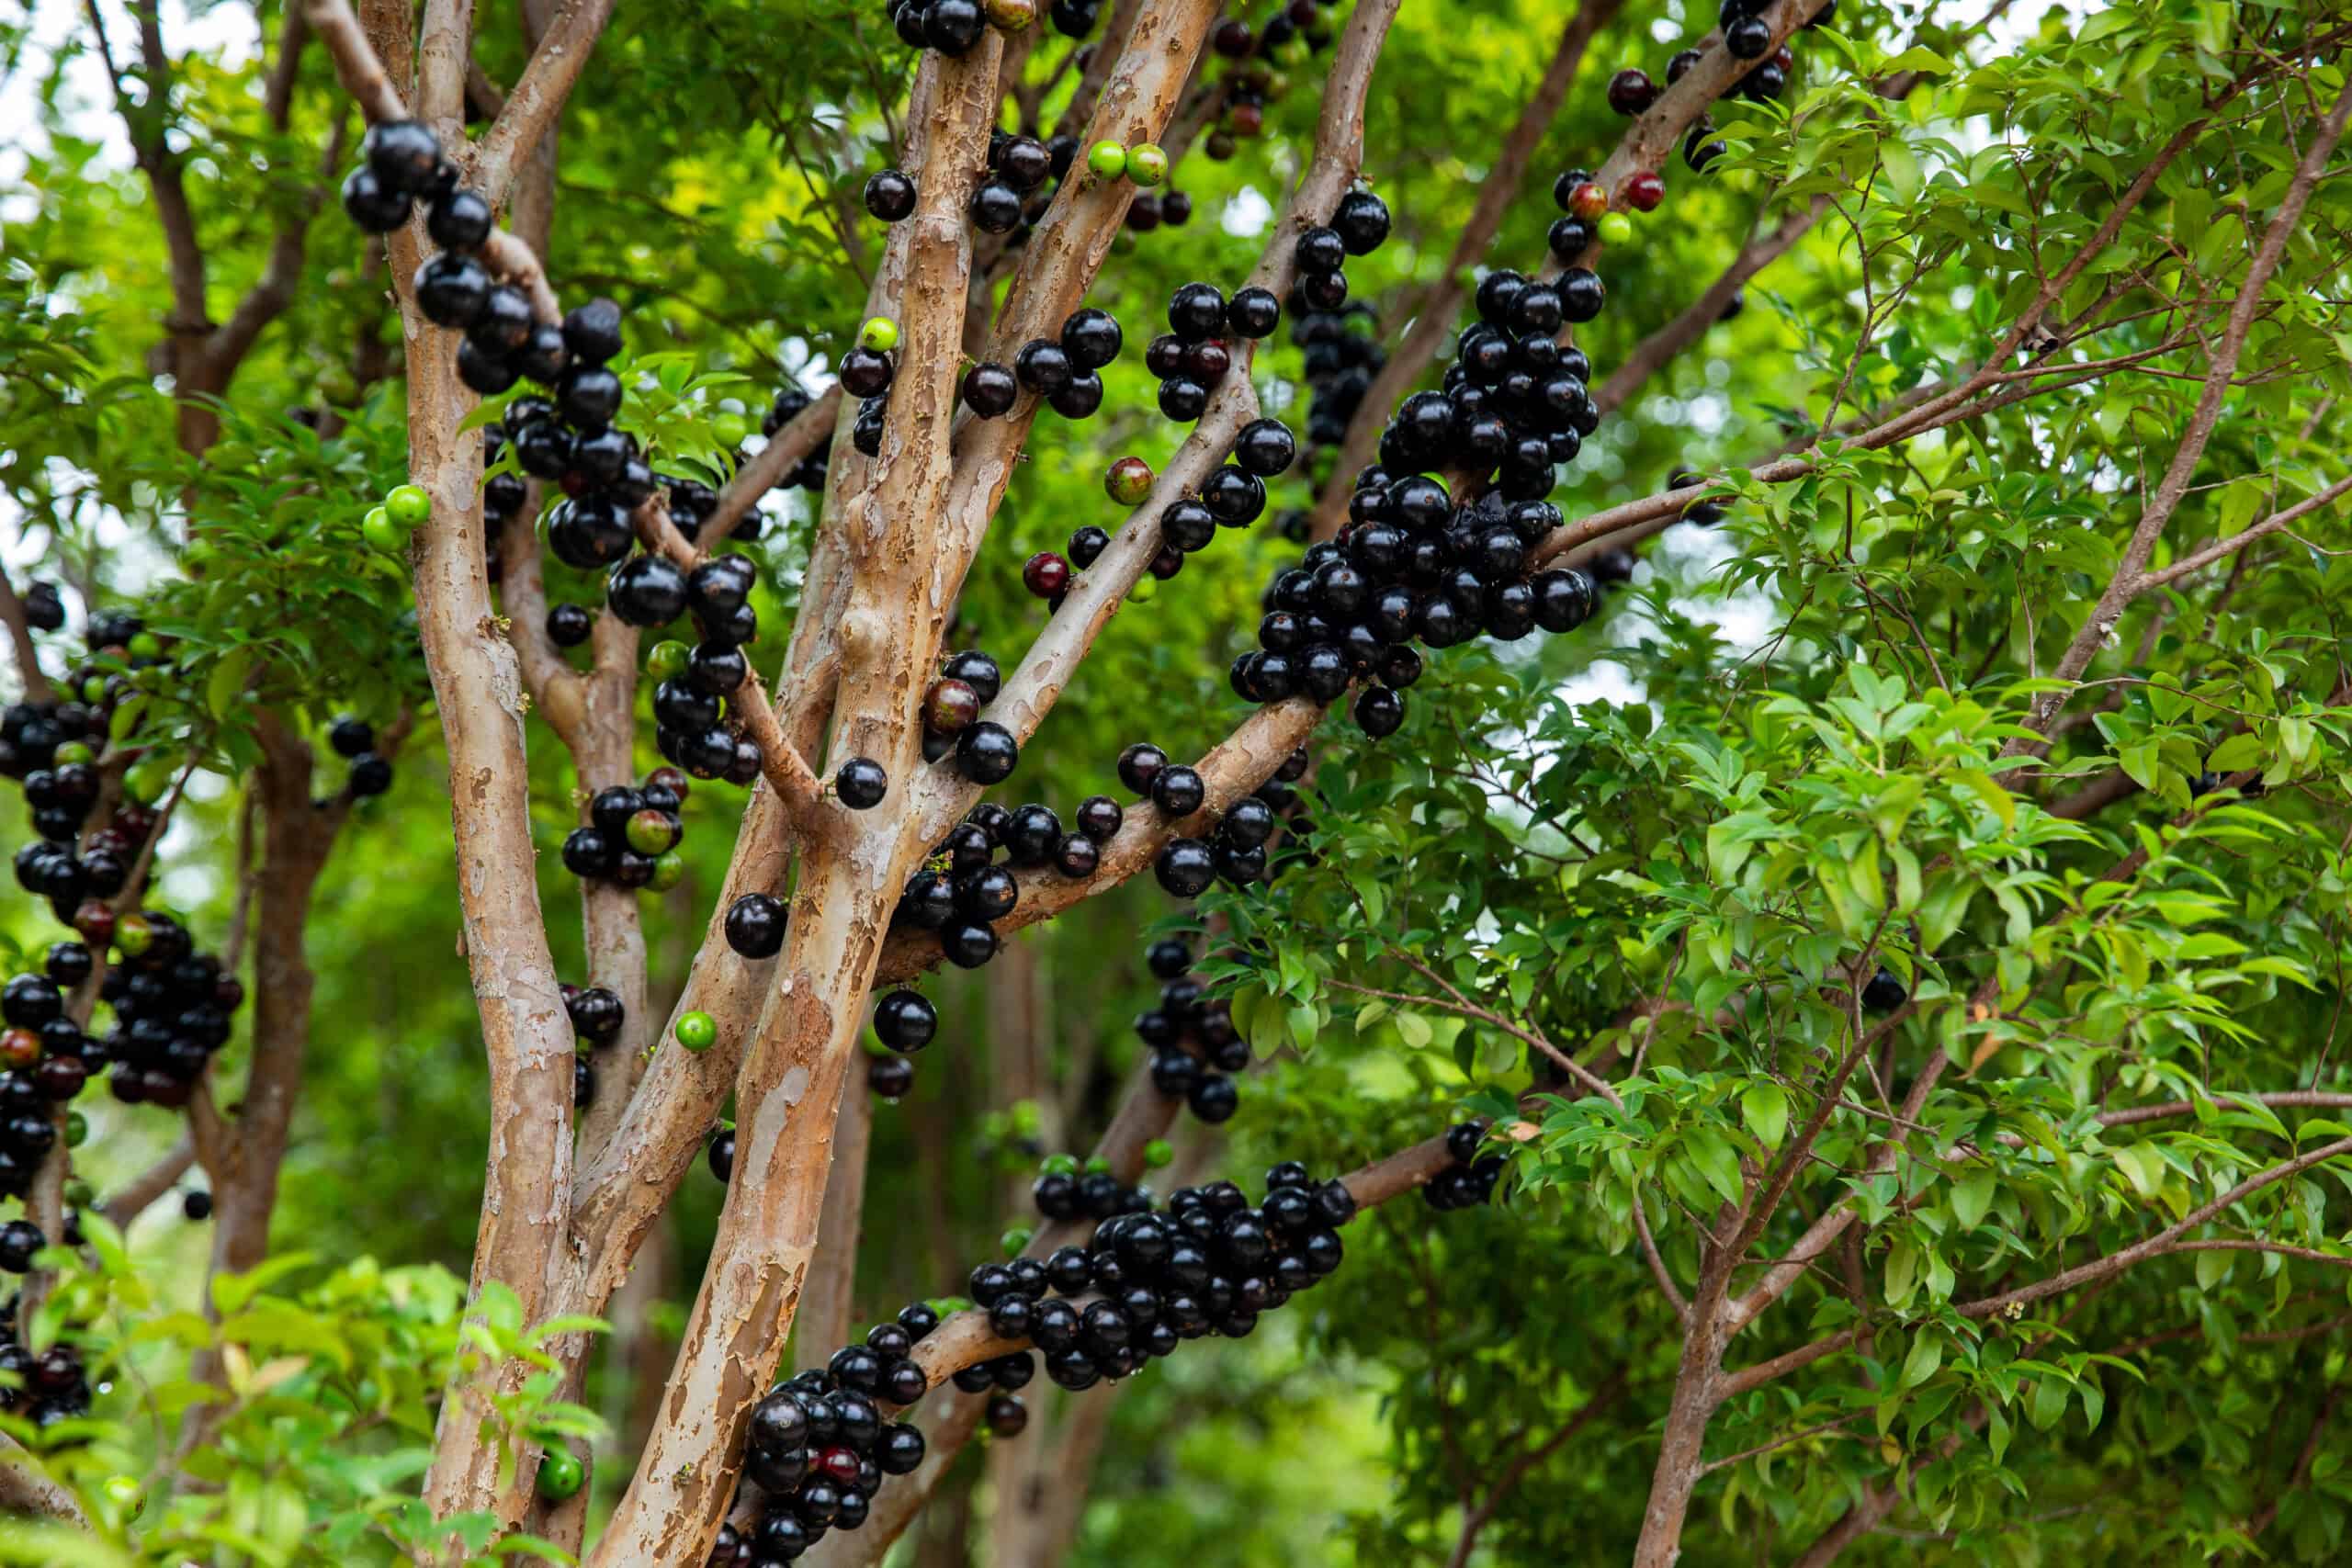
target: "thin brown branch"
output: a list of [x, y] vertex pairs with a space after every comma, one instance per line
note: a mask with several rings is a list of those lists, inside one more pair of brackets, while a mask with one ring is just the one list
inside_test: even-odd
[[835, 433], [842, 393], [837, 383], [820, 395], [773, 436], [760, 452], [745, 462], [721, 491], [717, 504], [701, 527], [695, 543], [705, 552], [715, 547], [760, 499], [779, 485]]
[[1751, 240], [1714, 282], [1680, 314], [1644, 338], [1593, 393], [1594, 406], [1604, 413], [1615, 412], [1650, 378], [1688, 349], [1719, 321], [1746, 284], [1794, 246], [1813, 228], [1828, 207], [1827, 197], [1817, 197], [1807, 207], [1791, 210], [1774, 229]]
[[611, 15], [615, 0], [568, 0], [547, 29], [480, 146], [476, 173], [477, 186], [494, 206], [504, 201], [521, 164], [557, 120]]
[[0, 571], [0, 620], [7, 629], [19, 678], [27, 701], [44, 705], [52, 699], [53, 690], [40, 663], [24, 606], [5, 571]]
[[1507, 211], [1521, 197], [1531, 162], [1563, 106], [1590, 41], [1622, 7], [1622, 0], [1584, 0], [1569, 18], [1553, 54], [1481, 182], [1472, 210], [1442, 272], [1397, 312], [1397, 319], [1409, 323], [1363, 397], [1345, 435], [1336, 465], [1317, 502], [1312, 530], [1317, 539], [1331, 536], [1343, 521], [1355, 474], [1370, 462], [1388, 412], [1429, 367], [1451, 330], [1471, 282], [1473, 271], [1490, 246]]
[[344, 88], [358, 104], [371, 124], [406, 119], [410, 116], [401, 95], [346, 0], [302, 0], [311, 28], [328, 49]]
[[2346, 476], [2318, 492], [2229, 537], [2195, 550], [2164, 568], [2141, 573], [2132, 581], [2132, 596], [2166, 585], [2238, 552], [2256, 540], [2278, 532], [2352, 491], [2352, 475]]
[[125, 1229], [162, 1196], [170, 1191], [197, 1162], [193, 1134], [184, 1134], [164, 1154], [105, 1202], [101, 1213], [118, 1229]]

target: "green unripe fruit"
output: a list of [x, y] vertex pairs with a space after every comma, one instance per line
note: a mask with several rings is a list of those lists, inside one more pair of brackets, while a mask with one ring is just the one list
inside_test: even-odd
[[1154, 143], [1144, 143], [1128, 150], [1125, 155], [1125, 167], [1127, 175], [1136, 185], [1148, 187], [1157, 186], [1165, 181], [1169, 172], [1170, 163], [1165, 151]]
[[655, 644], [648, 655], [647, 672], [658, 681], [665, 681], [683, 675], [687, 666], [690, 651], [681, 640], [666, 639]]
[[393, 521], [412, 530], [424, 525], [430, 517], [432, 507], [431, 496], [421, 486], [405, 484], [394, 488], [384, 497], [384, 509]]
[[370, 510], [363, 518], [362, 526], [363, 538], [369, 547], [383, 554], [397, 555], [404, 551], [409, 542], [409, 533], [404, 527], [393, 521], [384, 508], [379, 507]]
[[886, 353], [896, 347], [899, 340], [899, 331], [896, 322], [888, 317], [876, 316], [868, 319], [861, 328], [858, 340], [861, 346], [877, 353]]
[[134, 913], [122, 918], [117, 924], [114, 934], [115, 944], [126, 957], [136, 958], [147, 952], [153, 942], [153, 931], [148, 919], [143, 914]]
[[638, 853], [649, 856], [659, 856], [672, 849], [680, 835], [676, 820], [664, 811], [648, 807], [632, 814], [626, 826], [625, 834], [628, 846]]
[[1609, 245], [1621, 245], [1632, 242], [1634, 231], [1633, 220], [1625, 212], [1611, 211], [1601, 217], [1597, 225], [1597, 236], [1602, 243]]
[[125, 795], [139, 806], [152, 806], [161, 799], [170, 787], [174, 772], [172, 761], [165, 757], [152, 755], [132, 765], [125, 773], [123, 786]]
[[1147, 1145], [1145, 1152], [1146, 1165], [1150, 1168], [1164, 1168], [1171, 1163], [1173, 1158], [1173, 1145], [1166, 1139], [1154, 1139]]
[[581, 1461], [567, 1450], [550, 1447], [543, 1457], [537, 1476], [537, 1489], [542, 1497], [552, 1502], [560, 1502], [571, 1498], [580, 1491], [585, 1480], [585, 1469]]
[[68, 1206], [75, 1208], [87, 1208], [96, 1202], [96, 1195], [89, 1182], [79, 1178], [67, 1180], [62, 1189], [62, 1196]]
[[717, 1043], [718, 1033], [716, 1022], [707, 1012], [693, 1011], [681, 1017], [675, 1027], [675, 1035], [680, 1044], [691, 1051], [698, 1053], [706, 1051]]
[[57, 765], [87, 764], [95, 761], [96, 754], [87, 744], [80, 741], [71, 741], [60, 744], [55, 750], [54, 761]]
[[132, 660], [144, 662], [160, 660], [164, 652], [162, 639], [152, 632], [142, 631], [134, 635], [126, 645], [126, 651]]
[[665, 892], [675, 886], [683, 878], [686, 864], [680, 853], [673, 850], [657, 856], [653, 873], [646, 885], [649, 889], [655, 892]]
[[129, 1475], [118, 1474], [109, 1477], [101, 1484], [100, 1491], [107, 1501], [120, 1507], [130, 1507], [136, 1504], [143, 1494], [140, 1481]]
[[1083, 1167], [1084, 1173], [1091, 1175], [1095, 1174], [1108, 1174], [1111, 1170], [1111, 1165], [1106, 1157], [1096, 1156], [1087, 1159]]
[[722, 412], [714, 417], [712, 423], [714, 437], [719, 446], [729, 450], [739, 447], [749, 438], [753, 427], [748, 417], [739, 412]]
[[1017, 1258], [1028, 1246], [1033, 1238], [1033, 1230], [1024, 1226], [1012, 1226], [1004, 1231], [1000, 1237], [1000, 1243], [1006, 1258]]
[[66, 1136], [69, 1147], [79, 1147], [86, 1141], [89, 1132], [88, 1122], [84, 1114], [78, 1111], [73, 1111], [68, 1114], [66, 1131]]
[[1127, 171], [1128, 151], [1119, 143], [1110, 141], [1096, 142], [1089, 152], [1087, 161], [1089, 168], [1096, 175], [1105, 180], [1116, 179]]
[[101, 705], [107, 698], [107, 684], [105, 677], [93, 675], [81, 683], [80, 694], [84, 704], [93, 706]]
[[1072, 1155], [1064, 1153], [1048, 1156], [1041, 1164], [1041, 1173], [1046, 1175], [1073, 1177], [1080, 1173], [1080, 1167], [1078, 1158]]

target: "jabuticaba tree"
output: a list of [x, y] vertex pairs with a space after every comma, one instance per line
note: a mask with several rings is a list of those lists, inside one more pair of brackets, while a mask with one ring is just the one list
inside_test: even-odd
[[[923, 1562], [1218, 1561], [1242, 1531], [1272, 1560], [1693, 1562], [2037, 1556], [2339, 1558], [2352, 1083], [2337, 1043], [2346, 959], [2345, 243], [2343, 7], [2106, 6], [2077, 17], [1793, 0], [1721, 6], [923, 0], [812, 8], [314, 0], [252, 6], [258, 52], [210, 59], [144, 2], [4, 45], [47, 89], [0, 291], [0, 469], [18, 526], [0, 601], [15, 659], [0, 766], [24, 795], [0, 1067], [0, 1269], [20, 1278], [0, 1317], [0, 1553], [10, 1560], [873, 1564], [912, 1532]], [[127, 166], [85, 158], [89, 114], [117, 119]], [[72, 103], [77, 55], [107, 96]]]

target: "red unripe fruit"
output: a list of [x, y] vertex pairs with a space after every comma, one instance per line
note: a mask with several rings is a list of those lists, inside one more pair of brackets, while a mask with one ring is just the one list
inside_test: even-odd
[[1261, 133], [1263, 123], [1263, 110], [1258, 104], [1245, 102], [1233, 105], [1227, 114], [1227, 127], [1233, 134], [1242, 137], [1254, 137]]
[[1665, 188], [1662, 177], [1655, 172], [1644, 171], [1630, 176], [1622, 188], [1625, 205], [1638, 211], [1653, 211], [1663, 199]]
[[1628, 68], [1614, 74], [1608, 85], [1607, 96], [1611, 107], [1619, 114], [1630, 117], [1642, 113], [1655, 102], [1659, 90], [1646, 73], [1637, 68]]
[[41, 1050], [40, 1036], [29, 1029], [11, 1028], [0, 1032], [0, 1066], [14, 1069], [28, 1067], [40, 1059]]
[[1149, 495], [1155, 478], [1151, 466], [1141, 457], [1129, 456], [1118, 458], [1110, 465], [1105, 477], [1106, 491], [1114, 501], [1131, 506], [1139, 504]]
[[1569, 209], [1572, 215], [1587, 221], [1596, 221], [1609, 210], [1610, 203], [1607, 191], [1595, 182], [1587, 181], [1575, 187], [1570, 196]]
[[847, 1484], [855, 1481], [859, 1472], [859, 1460], [855, 1452], [848, 1447], [836, 1445], [824, 1450], [818, 1459], [818, 1468], [836, 1481]]
[[943, 678], [933, 682], [926, 694], [922, 716], [926, 729], [934, 735], [948, 736], [958, 734], [978, 719], [982, 705], [976, 689], [964, 681], [952, 678]]
[[682, 770], [669, 765], [653, 770], [646, 779], [647, 784], [670, 789], [683, 803], [691, 794], [691, 780]]
[[1023, 581], [1029, 592], [1037, 597], [1050, 599], [1063, 592], [1069, 581], [1070, 571], [1068, 562], [1057, 553], [1046, 551], [1034, 554], [1024, 564]]
[[75, 909], [73, 924], [77, 932], [93, 945], [101, 945], [110, 941], [116, 929], [117, 919], [114, 910], [104, 901], [93, 897], [85, 899]]

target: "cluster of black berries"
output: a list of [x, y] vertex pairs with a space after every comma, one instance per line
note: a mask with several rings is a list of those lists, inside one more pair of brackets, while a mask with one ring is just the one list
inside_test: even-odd
[[1328, 705], [1358, 681], [1373, 678], [1357, 697], [1353, 716], [1364, 733], [1376, 739], [1395, 733], [1406, 716], [1403, 692], [1419, 679], [1423, 662], [1413, 642], [1442, 649], [1484, 631], [1502, 641], [1517, 640], [1534, 628], [1566, 632], [1590, 616], [1598, 592], [1590, 577], [1576, 569], [1528, 574], [1528, 552], [1560, 523], [1558, 509], [1537, 498], [1509, 501], [1490, 491], [1468, 505], [1454, 507], [1442, 482], [1417, 472], [1392, 479], [1377, 465], [1363, 471], [1350, 505], [1354, 522], [1336, 539], [1311, 546], [1298, 565], [1278, 574], [1267, 592], [1257, 651], [1239, 657], [1231, 671], [1231, 686], [1245, 700], [1269, 704], [1301, 693]]
[[871, 1024], [885, 1051], [868, 1057], [868, 1089], [876, 1096], [894, 1102], [910, 1090], [915, 1077], [911, 1055], [924, 1049], [935, 1036], [938, 1020], [935, 1007], [917, 992], [901, 988], [884, 996], [876, 1007]]
[[613, 785], [597, 792], [588, 803], [589, 822], [569, 833], [560, 851], [565, 867], [582, 879], [606, 879], [626, 887], [664, 890], [675, 885], [684, 868], [676, 848], [683, 836], [682, 808], [691, 786], [685, 775], [673, 766], [655, 769], [639, 786]]
[[1001, 725], [978, 718], [983, 707], [994, 701], [1001, 687], [1001, 671], [994, 658], [980, 650], [964, 650], [947, 658], [939, 675], [926, 690], [922, 712], [924, 729], [922, 754], [926, 761], [938, 761], [952, 755], [959, 771], [971, 782], [986, 786], [1004, 781], [1017, 766], [1019, 751], [1017, 739]]
[[[670, 503], [673, 516], [691, 538], [704, 521], [716, 507], [718, 496], [706, 486], [673, 479]], [[772, 439], [809, 406], [813, 400], [796, 379], [778, 389], [762, 423], [763, 436]], [[821, 493], [827, 481], [831, 443], [820, 441], [781, 481], [781, 486]], [[748, 509], [730, 532], [730, 537], [750, 541], [759, 538], [763, 523], [758, 512]]]
[[1019, 870], [1051, 870], [1076, 880], [1091, 876], [1099, 866], [1102, 848], [1124, 823], [1125, 809], [1110, 796], [1097, 795], [1080, 803], [1074, 816], [1074, 831], [1066, 831], [1057, 813], [1039, 802], [1011, 808], [986, 801], [973, 807], [907, 882], [893, 918], [903, 923], [939, 933], [943, 953], [958, 967], [976, 968], [994, 956], [999, 942], [993, 923], [1011, 915], [1020, 900]]
[[[99, 797], [100, 781], [96, 762], [113, 709], [130, 689], [124, 677], [85, 663], [69, 673], [46, 702], [16, 702], [0, 713], [0, 775], [21, 780], [34, 830], [43, 841], [70, 848]], [[85, 639], [90, 654], [141, 668], [163, 661], [162, 641], [134, 614], [103, 610], [90, 615]], [[34, 582], [24, 598], [28, 621], [37, 630], [54, 631], [63, 626], [63, 606], [52, 583]], [[53, 900], [61, 919], [69, 919], [77, 891], [70, 901]], [[30, 614], [36, 603], [43, 608], [39, 619]]]
[[[1053, 152], [1037, 137], [998, 130], [991, 135], [986, 175], [976, 186], [967, 209], [974, 227], [983, 233], [1004, 235], [1041, 217], [1052, 195], [1043, 188], [1049, 178], [1066, 174], [1070, 161], [1066, 158], [1057, 169]], [[868, 183], [868, 206], [873, 209], [874, 186]]]
[[[1170, 1354], [1179, 1343], [1214, 1333], [1236, 1338], [1250, 1334], [1263, 1312], [1274, 1310], [1337, 1269], [1344, 1253], [1337, 1230], [1354, 1217], [1357, 1201], [1342, 1180], [1315, 1182], [1301, 1165], [1286, 1162], [1269, 1170], [1264, 1204], [1252, 1208], [1239, 1187], [1222, 1181], [1171, 1192], [1164, 1213], [1144, 1205], [1116, 1213], [1098, 1225], [1090, 1245], [1059, 1247], [1046, 1258], [1023, 1258], [974, 1269], [967, 1289], [998, 1337], [1028, 1339], [1043, 1355], [1046, 1373], [1057, 1386], [1075, 1391], [1130, 1375], [1151, 1359]], [[957, 1386], [978, 1393], [983, 1370], [989, 1384], [1007, 1386], [996, 1362], [956, 1374]]]
[[[1184, 1099], [1195, 1116], [1208, 1124], [1228, 1121], [1239, 1105], [1234, 1077], [1250, 1066], [1252, 1048], [1235, 1027], [1227, 1000], [1204, 997], [1202, 984], [1188, 976], [1192, 955], [1186, 943], [1171, 939], [1155, 943], [1147, 955], [1149, 967], [1164, 982], [1157, 1006], [1139, 1014], [1133, 1022], [1137, 1036], [1150, 1052], [1149, 1071], [1154, 1087], [1164, 1096]], [[1255, 798], [1239, 803], [1236, 809], [1257, 807], [1271, 824], [1272, 812]]]
[[1334, 32], [1326, 13], [1340, 0], [1277, 0], [1271, 14], [1254, 29], [1246, 19], [1234, 16], [1222, 20], [1211, 36], [1211, 49], [1231, 64], [1213, 89], [1216, 98], [1211, 110], [1214, 128], [1204, 141], [1204, 151], [1212, 160], [1226, 161], [1236, 155], [1238, 141], [1261, 134], [1266, 102], [1286, 96], [1291, 85], [1288, 70], [1331, 43]]
[[1023, 30], [1035, 21], [1038, 0], [888, 0], [884, 7], [899, 39], [911, 48], [931, 50], [950, 57], [961, 57], [978, 42], [985, 27], [993, 24], [1007, 34]]
[[909, 1404], [924, 1393], [929, 1380], [910, 1354], [917, 1341], [938, 1325], [938, 1314], [919, 1303], [868, 1332], [865, 1342], [837, 1350], [826, 1368], [796, 1374], [753, 1407], [749, 1420], [743, 1476], [764, 1495], [759, 1518], [743, 1531], [723, 1530], [710, 1562], [716, 1565], [792, 1561], [831, 1531], [859, 1529], [885, 1477], [910, 1474], [921, 1464], [927, 1444], [912, 1424], [884, 1419], [882, 1402]]
[[243, 985], [212, 955], [197, 952], [189, 933], [175, 919], [159, 912], [134, 912], [122, 916], [112, 931], [116, 958], [104, 976], [98, 995], [113, 1010], [114, 1026], [82, 1055], [86, 1068], [110, 1062], [109, 1087], [118, 1100], [177, 1108], [187, 1103], [209, 1058], [229, 1040], [232, 1015], [243, 1000]]
[[1480, 1156], [1477, 1152], [1491, 1125], [1487, 1119], [1479, 1118], [1451, 1127], [1446, 1135], [1447, 1150], [1454, 1164], [1422, 1186], [1421, 1194], [1428, 1207], [1439, 1212], [1451, 1212], [1488, 1203], [1507, 1165], [1501, 1155]]
[[1347, 303], [1348, 285], [1343, 268], [1346, 257], [1369, 255], [1384, 243], [1391, 228], [1391, 215], [1384, 201], [1369, 190], [1357, 187], [1341, 197], [1328, 225], [1312, 228], [1301, 235], [1295, 251], [1297, 274], [1292, 304], [1294, 313], [1340, 310]]
[[17, 884], [28, 892], [48, 897], [57, 919], [95, 941], [103, 942], [113, 936], [113, 912], [107, 901], [123, 891], [140, 847], [156, 825], [154, 815], [141, 807], [119, 807], [108, 826], [90, 834], [77, 855], [71, 839], [60, 843], [37, 839], [18, 847], [13, 861]]
[[594, 1052], [615, 1043], [626, 1022], [626, 1008], [618, 995], [605, 987], [580, 987], [565, 984], [560, 992], [575, 1033], [574, 1108], [584, 1108], [594, 1102], [597, 1080], [592, 1058]]
[[377, 738], [371, 723], [356, 716], [346, 716], [338, 717], [328, 730], [331, 749], [350, 762], [345, 789], [353, 798], [366, 798], [388, 792], [393, 779], [392, 762], [377, 750]]
[[[89, 1413], [91, 1392], [80, 1351], [71, 1344], [57, 1340], [40, 1352], [33, 1352], [20, 1337], [20, 1297], [13, 1294], [0, 1306], [0, 1408], [41, 1429]], [[0, 1227], [0, 1269], [20, 1274], [28, 1270], [32, 1254], [45, 1243], [40, 1231], [27, 1222], [16, 1221]]]
[[[1751, 62], [1723, 96], [1737, 95], [1758, 103], [1777, 99], [1785, 92], [1795, 66], [1795, 57], [1787, 44], [1774, 45], [1770, 24], [1763, 15], [1770, 0], [1723, 0], [1718, 16], [1725, 50], [1736, 60]], [[1656, 101], [1662, 90], [1648, 73], [1637, 67], [1616, 72], [1607, 86], [1608, 102], [1616, 112], [1630, 117], [1645, 112]], [[1682, 154], [1689, 168], [1701, 173], [1728, 151], [1725, 142], [1713, 138], [1713, 119], [1702, 114], [1685, 133]], [[1665, 73], [1668, 85], [1678, 82], [1702, 58], [1700, 49], [1685, 48], [1670, 57]], [[1628, 184], [1629, 203], [1645, 210], [1657, 204], [1652, 190], [1662, 195], [1662, 186], [1651, 186], [1637, 193]], [[1834, 17], [1836, 0], [1831, 0], [1804, 26], [1819, 28]], [[1656, 175], [1635, 176], [1656, 182]]]
[[426, 201], [426, 232], [441, 249], [421, 265], [412, 283], [418, 308], [435, 324], [463, 333], [457, 367], [466, 385], [487, 397], [505, 392], [524, 377], [556, 389], [563, 412], [584, 430], [603, 430], [620, 403], [620, 382], [603, 364], [618, 351], [619, 308], [605, 300], [575, 311], [561, 327], [535, 321], [529, 296], [516, 285], [496, 283], [477, 254], [493, 231], [493, 209], [480, 193], [458, 186], [457, 169], [443, 159], [438, 140], [429, 129], [412, 119], [371, 126], [362, 143], [363, 164], [344, 182], [343, 199], [347, 215], [364, 231], [382, 234], [407, 222], [413, 203]]
[[1228, 300], [1214, 284], [1195, 281], [1180, 287], [1171, 297], [1166, 311], [1170, 331], [1155, 338], [1147, 349], [1146, 366], [1159, 380], [1158, 401], [1162, 414], [1180, 423], [1195, 423], [1205, 410], [1209, 397], [1225, 378], [1234, 360], [1228, 338], [1263, 339], [1276, 329], [1282, 317], [1281, 302], [1270, 290], [1253, 285], [1241, 288]]
[[[1291, 338], [1303, 351], [1303, 377], [1310, 397], [1304, 440], [1310, 461], [1319, 453], [1339, 449], [1388, 355], [1376, 338], [1377, 316], [1368, 303], [1351, 299], [1338, 310], [1306, 310], [1293, 316]], [[1283, 537], [1304, 543], [1311, 516], [1303, 509], [1291, 509], [1277, 519]]]
[[[1155, 861], [1155, 874], [1164, 890], [1180, 898], [1196, 897], [1219, 877], [1238, 887], [1265, 878], [1270, 869], [1269, 845], [1286, 811], [1295, 807], [1296, 796], [1291, 784], [1304, 774], [1309, 760], [1302, 748], [1294, 751], [1270, 781], [1227, 808], [1209, 840], [1177, 836], [1162, 847]], [[1205, 800], [1205, 786], [1196, 770], [1170, 762], [1164, 750], [1148, 741], [1125, 747], [1117, 761], [1119, 776], [1128, 788], [1150, 799], [1171, 821], [1181, 822], [1201, 809]], [[1294, 820], [1293, 833], [1305, 830]]]
[[52, 946], [41, 972], [17, 975], [0, 993], [0, 1013], [6, 1026], [0, 1038], [0, 1197], [23, 1197], [58, 1135], [53, 1107], [77, 1097], [100, 1057], [97, 1048], [67, 1011], [66, 992], [88, 977], [94, 961], [88, 947], [70, 941]]
[[963, 403], [977, 418], [996, 418], [1009, 412], [1023, 389], [1045, 398], [1048, 405], [1067, 419], [1082, 420], [1099, 412], [1105, 391], [1099, 372], [1116, 359], [1125, 340], [1117, 320], [1105, 310], [1089, 307], [1075, 311], [1065, 321], [1057, 337], [1031, 339], [1017, 351], [1012, 368], [990, 362], [978, 363], [961, 378], [960, 394]]
[[1091, 1159], [1081, 1164], [1073, 1155], [1048, 1156], [1032, 1187], [1032, 1200], [1041, 1217], [1056, 1223], [1081, 1219], [1102, 1221], [1120, 1213], [1149, 1212], [1153, 1196], [1147, 1186], [1121, 1182], [1112, 1171], [1107, 1159]]

